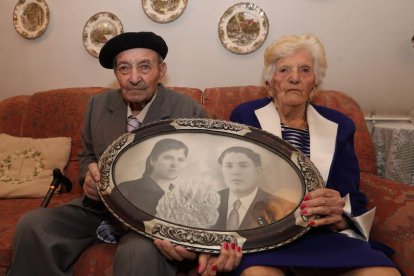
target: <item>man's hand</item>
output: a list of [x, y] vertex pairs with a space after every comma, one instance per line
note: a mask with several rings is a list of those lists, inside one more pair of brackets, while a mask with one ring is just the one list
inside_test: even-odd
[[187, 259], [194, 260], [197, 256], [197, 254], [193, 252], [188, 251], [188, 250], [181, 246], [174, 246], [171, 242], [167, 240], [155, 239], [154, 243], [155, 245], [166, 258], [170, 260], [183, 261], [181, 260]]
[[95, 162], [88, 164], [88, 171], [86, 174], [84, 182], [83, 189], [84, 192], [87, 197], [93, 200], [98, 201], [100, 200], [96, 187], [96, 182], [100, 180], [100, 173], [98, 168], [98, 164]]

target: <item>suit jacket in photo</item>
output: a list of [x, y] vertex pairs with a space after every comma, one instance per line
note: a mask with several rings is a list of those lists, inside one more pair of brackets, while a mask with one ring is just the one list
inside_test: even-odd
[[131, 203], [137, 207], [141, 210], [153, 216], [156, 214], [156, 209], [158, 202], [164, 194], [164, 192], [156, 182], [150, 177], [145, 177], [138, 179], [121, 183], [117, 187], [123, 196]]
[[[270, 194], [259, 188], [255, 197], [248, 209], [245, 216], [240, 224], [239, 229], [248, 229], [260, 227], [277, 221], [285, 217], [295, 209], [296, 205], [288, 200]], [[219, 212], [219, 216], [216, 224], [212, 228], [216, 230], [239, 230], [237, 229], [227, 229], [226, 225], [227, 223], [228, 206], [229, 202], [228, 202], [230, 190], [228, 188], [223, 190], [219, 191], [220, 199], [220, 204], [218, 208]]]

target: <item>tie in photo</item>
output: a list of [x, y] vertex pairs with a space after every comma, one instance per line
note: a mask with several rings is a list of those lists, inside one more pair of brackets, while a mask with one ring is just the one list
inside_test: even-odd
[[239, 213], [238, 211], [241, 205], [241, 203], [239, 199], [238, 199], [234, 201], [233, 208], [230, 213], [227, 220], [227, 229], [234, 230], [239, 228]]

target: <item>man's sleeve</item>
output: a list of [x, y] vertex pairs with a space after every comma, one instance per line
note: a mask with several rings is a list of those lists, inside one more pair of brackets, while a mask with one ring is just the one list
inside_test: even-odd
[[81, 139], [83, 147], [82, 152], [78, 155], [78, 159], [80, 163], [80, 168], [78, 178], [80, 185], [83, 186], [85, 176], [88, 170], [88, 165], [93, 162], [97, 162], [94, 152], [94, 148], [92, 142], [92, 136], [91, 131], [90, 120], [93, 108], [93, 99], [95, 98], [91, 97], [88, 104], [85, 116], [84, 121]]

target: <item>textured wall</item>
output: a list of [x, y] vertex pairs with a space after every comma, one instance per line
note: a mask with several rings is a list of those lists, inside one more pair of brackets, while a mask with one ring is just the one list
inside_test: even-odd
[[101, 68], [96, 59], [87, 53], [82, 42], [82, 31], [87, 20], [97, 12], [106, 11], [112, 12], [120, 18], [126, 31], [151, 30], [163, 35], [171, 49], [166, 60], [169, 70], [165, 83], [171, 86], [189, 86], [202, 88], [218, 86], [247, 85], [261, 85], [262, 52], [269, 43], [281, 35], [297, 33], [313, 33], [320, 37], [327, 49], [329, 68], [324, 84], [324, 88], [344, 91], [354, 97], [360, 104], [365, 112], [386, 115], [407, 115], [414, 106], [414, 49], [409, 41], [414, 33], [414, 0], [330, 0], [297, 0], [293, 1], [275, 0], [256, 0], [252, 2], [263, 8], [270, 22], [270, 32], [263, 46], [253, 54], [237, 55], [228, 51], [222, 46], [217, 34], [219, 20], [226, 9], [239, 1], [205, 0], [190, 0], [184, 14], [175, 21], [167, 24], [160, 24], [152, 21], [143, 13], [140, 0], [73, 0], [69, 1], [47, 0], [51, 13], [49, 27], [43, 36], [34, 40], [26, 40], [15, 31], [12, 20], [13, 10], [18, 0], [0, 0], [0, 28], [1, 32], [0, 59], [2, 66], [0, 70], [0, 99], [13, 95], [27, 94], [46, 89], [80, 86], [115, 86], [116, 82], [111, 71]]

